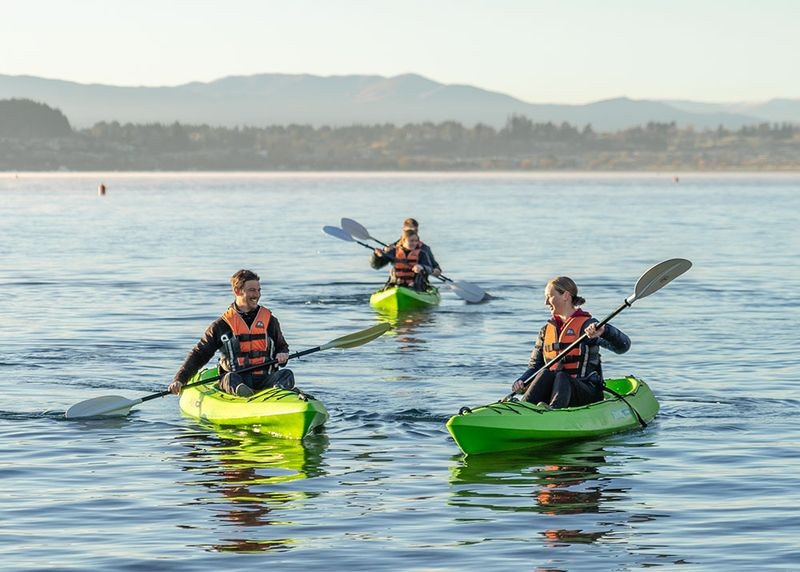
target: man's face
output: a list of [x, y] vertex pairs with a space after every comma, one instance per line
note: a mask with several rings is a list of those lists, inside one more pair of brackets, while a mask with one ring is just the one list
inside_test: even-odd
[[247, 280], [244, 284], [241, 290], [235, 288], [234, 290], [236, 305], [241, 309], [247, 311], [253, 310], [257, 307], [261, 294], [260, 280]]

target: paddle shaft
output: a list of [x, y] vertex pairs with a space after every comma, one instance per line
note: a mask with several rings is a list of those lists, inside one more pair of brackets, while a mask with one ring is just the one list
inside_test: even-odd
[[[236, 373], [241, 373], [271, 366], [278, 363], [278, 359], [273, 359], [263, 363], [237, 370]], [[226, 374], [222, 374], [206, 379], [188, 384], [182, 386], [182, 389], [207, 384], [221, 379]], [[321, 345], [316, 347], [289, 354], [288, 359], [292, 359], [323, 350]], [[162, 397], [169, 395], [172, 392], [166, 390], [140, 398], [141, 403], [142, 402]]]

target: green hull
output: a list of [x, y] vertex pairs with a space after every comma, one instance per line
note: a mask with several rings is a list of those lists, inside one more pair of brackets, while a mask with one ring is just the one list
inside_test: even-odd
[[[303, 399], [302, 394], [277, 388], [266, 389], [247, 399], [219, 391], [216, 382], [185, 389], [180, 395], [180, 409], [184, 414], [197, 419], [221, 425], [238, 425], [257, 426], [260, 432], [291, 439], [301, 439], [315, 428], [324, 424], [328, 417], [327, 411], [321, 402], [312, 398]], [[212, 368], [199, 373], [191, 381], [211, 378], [217, 376], [217, 368]]]
[[439, 304], [441, 298], [438, 289], [432, 287], [428, 290], [424, 292], [419, 292], [409, 288], [399, 286], [375, 292], [370, 296], [370, 304], [378, 310], [393, 312], [429, 308]]
[[[451, 417], [446, 424], [448, 429], [461, 450], [467, 454], [478, 454], [536, 447], [564, 440], [588, 438], [630, 430], [640, 427], [638, 419], [626, 403], [606, 392], [606, 400], [581, 407], [548, 410], [526, 402], [512, 402], [494, 403]], [[606, 385], [624, 397], [646, 422], [653, 420], [660, 406], [646, 383], [632, 376], [621, 379], [606, 380]]]

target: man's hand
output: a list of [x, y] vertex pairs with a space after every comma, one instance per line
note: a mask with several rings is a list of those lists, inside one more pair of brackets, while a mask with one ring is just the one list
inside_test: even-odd
[[280, 353], [275, 356], [275, 359], [277, 359], [279, 365], [285, 365], [287, 362], [289, 358], [289, 354], [287, 353]]
[[432, 273], [435, 276], [440, 276], [442, 273], [441, 269], [437, 267], [437, 268], [434, 269]]
[[412, 271], [415, 273], [420, 273], [424, 270], [422, 266], [418, 264], [416, 264], [412, 267]]
[[170, 393], [177, 394], [175, 395], [180, 394], [180, 393], [184, 384], [182, 382], [175, 380], [168, 386], [168, 390]]

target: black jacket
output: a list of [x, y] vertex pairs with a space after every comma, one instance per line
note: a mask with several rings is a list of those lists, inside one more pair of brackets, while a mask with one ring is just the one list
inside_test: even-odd
[[[210, 324], [199, 341], [187, 356], [184, 362], [174, 377], [174, 381], [185, 383], [212, 359], [214, 355], [222, 346], [221, 336], [225, 334], [232, 335], [232, 330], [226, 321], [221, 317]], [[289, 347], [282, 333], [278, 319], [272, 314], [267, 329], [267, 335], [273, 340], [275, 353], [288, 353]], [[253, 323], [259, 308], [257, 308], [250, 312], [238, 312], [249, 327]]]

